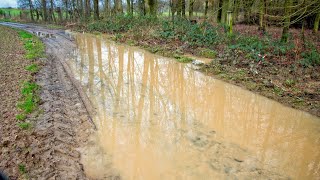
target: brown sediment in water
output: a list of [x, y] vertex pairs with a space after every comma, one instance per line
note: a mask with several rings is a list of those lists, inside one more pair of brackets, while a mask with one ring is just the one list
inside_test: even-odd
[[285, 178], [304, 179], [316, 179], [320, 177], [319, 163], [320, 157], [320, 122], [318, 118], [307, 113], [286, 107], [276, 102], [237, 87], [204, 75], [192, 69], [189, 65], [178, 63], [170, 59], [154, 55], [136, 48], [120, 45], [101, 38], [85, 34], [75, 34], [76, 41], [78, 46], [75, 52], [75, 59], [68, 59], [68, 64], [77, 80], [82, 84], [88, 97], [97, 111], [97, 115], [94, 119], [98, 130], [91, 138], [87, 146], [82, 148], [82, 161], [88, 177], [102, 179], [110, 176], [125, 179], [197, 179], [236, 178], [281, 179]]

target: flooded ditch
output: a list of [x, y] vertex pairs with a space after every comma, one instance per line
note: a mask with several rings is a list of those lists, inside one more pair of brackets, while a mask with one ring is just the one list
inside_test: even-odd
[[85, 34], [74, 34], [77, 47], [74, 53], [74, 58], [67, 59], [67, 63], [76, 79], [80, 82], [92, 104], [96, 109], [96, 114], [93, 118], [98, 130], [91, 137], [86, 147], [81, 148], [82, 160], [86, 174], [91, 178], [100, 179], [106, 179], [111, 177], [125, 179], [223, 179], [227, 178], [250, 179], [320, 179], [320, 119], [309, 114], [286, 107], [276, 102], [237, 87], [207, 76], [190, 68], [187, 64], [178, 63], [173, 60], [152, 54], [134, 47], [116, 44], [102, 37]]

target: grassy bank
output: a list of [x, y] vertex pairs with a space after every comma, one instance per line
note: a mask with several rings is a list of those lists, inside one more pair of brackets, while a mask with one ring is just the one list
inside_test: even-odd
[[233, 34], [228, 33], [228, 27], [223, 25], [207, 23], [206, 21], [195, 23], [182, 19], [174, 21], [159, 18], [145, 17], [118, 16], [85, 24], [77, 24], [71, 28], [81, 31], [88, 31], [94, 33], [104, 33], [109, 34], [111, 39], [119, 42], [142, 47], [154, 53], [176, 58], [180, 62], [190, 62], [191, 60], [185, 57], [186, 54], [191, 54], [195, 56], [213, 59], [211, 63], [202, 66], [201, 70], [205, 73], [226, 81], [235, 84], [273, 99], [292, 107], [310, 112], [315, 115], [320, 116], [320, 35], [311, 33], [311, 30], [307, 30], [302, 34], [300, 29], [290, 29], [289, 42], [285, 43], [280, 41], [281, 29], [276, 27], [269, 27], [265, 33], [258, 31], [258, 26], [235, 25]]
[[19, 121], [18, 126], [23, 129], [27, 129], [31, 127], [31, 123], [25, 119], [37, 110], [39, 99], [38, 93], [39, 87], [34, 81], [34, 75], [38, 72], [40, 68], [40, 63], [39, 65], [38, 59], [44, 56], [44, 46], [42, 42], [38, 38], [27, 32], [18, 29], [19, 36], [23, 44], [25, 51], [25, 58], [29, 63], [24, 69], [29, 72], [30, 76], [25, 80], [21, 84], [21, 97], [17, 105], [17, 106], [20, 111], [20, 113], [16, 115], [16, 119]]

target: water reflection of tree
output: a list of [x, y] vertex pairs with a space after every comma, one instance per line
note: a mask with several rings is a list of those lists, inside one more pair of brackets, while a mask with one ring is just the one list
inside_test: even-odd
[[[99, 92], [91, 99], [101, 100], [102, 118], [106, 123], [107, 112], [120, 112], [124, 114], [124, 119], [112, 114], [111, 136], [115, 148], [118, 138], [124, 137], [120, 133], [127, 133], [127, 131], [116, 125], [124, 121], [134, 121], [136, 125], [130, 135], [135, 142], [136, 149], [142, 148], [140, 142], [148, 143], [148, 139], [154, 136], [150, 123], [168, 133], [175, 131], [180, 127], [194, 129], [194, 125], [200, 123], [208, 129], [216, 130], [219, 136], [256, 152], [262, 162], [268, 164], [270, 160], [274, 160], [278, 167], [286, 167], [294, 161], [301, 170], [295, 173], [309, 172], [313, 174], [319, 172], [319, 140], [313, 134], [317, 129], [312, 129], [310, 118], [302, 113], [286, 109], [270, 101], [232, 86], [223, 84], [218, 81], [210, 79], [198, 74], [182, 65], [177, 65], [170, 61], [160, 58], [156, 58], [152, 55], [129, 48], [125, 50], [112, 44], [100, 40], [84, 39], [79, 38], [80, 47], [87, 47], [87, 53], [80, 49], [80, 63], [88, 67], [88, 85], [90, 94], [95, 91], [94, 78], [100, 79], [101, 83]], [[92, 45], [95, 41], [97, 49], [98, 74], [94, 74], [94, 50]], [[84, 67], [79, 69], [80, 81], [86, 76]], [[169, 138], [173, 139], [178, 135], [174, 133], [162, 138]], [[102, 49], [106, 49], [106, 53], [102, 53]], [[107, 122], [105, 126], [111, 126]], [[155, 112], [159, 116], [154, 116]]]

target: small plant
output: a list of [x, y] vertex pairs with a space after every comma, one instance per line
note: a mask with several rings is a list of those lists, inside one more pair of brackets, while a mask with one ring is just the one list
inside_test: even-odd
[[286, 79], [285, 84], [287, 87], [291, 87], [295, 85], [295, 81], [292, 79]]
[[282, 96], [283, 92], [283, 90], [282, 89], [278, 87], [274, 87], [274, 93], [278, 95], [278, 96]]
[[17, 114], [16, 117], [17, 120], [22, 121], [26, 119], [26, 115], [24, 114]]
[[207, 58], [211, 58], [212, 59], [216, 57], [217, 53], [216, 51], [205, 48], [201, 48], [199, 52], [199, 56], [200, 55]]
[[22, 123], [18, 123], [18, 127], [19, 127], [24, 130], [31, 128], [31, 123], [27, 122], [20, 122]]
[[18, 165], [19, 171], [21, 174], [25, 174], [26, 172], [26, 168], [24, 164], [20, 164]]
[[193, 61], [193, 59], [188, 57], [176, 55], [173, 57], [179, 62], [184, 63], [188, 63]]
[[28, 114], [34, 111], [37, 106], [38, 100], [39, 102], [39, 97], [36, 95], [39, 88], [39, 87], [37, 84], [29, 82], [24, 82], [21, 89], [22, 99], [19, 103], [18, 101], [17, 107], [22, 110], [23, 110], [24, 113]]
[[118, 32], [115, 36], [115, 41], [118, 41], [122, 39], [123, 37], [123, 35], [119, 33]]
[[37, 73], [39, 70], [39, 68], [37, 64], [32, 64], [28, 66], [27, 65], [25, 69], [33, 73]]

